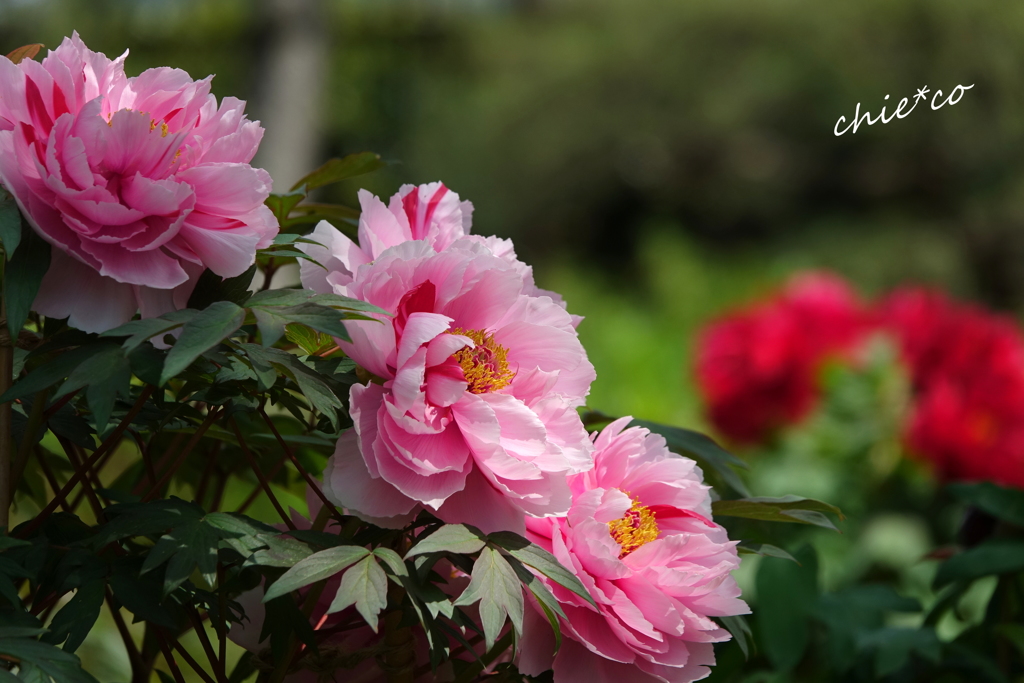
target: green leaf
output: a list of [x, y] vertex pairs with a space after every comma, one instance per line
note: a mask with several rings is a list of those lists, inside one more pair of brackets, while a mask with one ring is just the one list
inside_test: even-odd
[[128, 503], [113, 505], [106, 509], [106, 515], [112, 519], [100, 528], [91, 541], [93, 547], [97, 550], [116, 540], [141, 535], [156, 535], [169, 529], [203, 518], [203, 510], [197, 505], [173, 497], [169, 499], [158, 500], [147, 503]]
[[577, 577], [568, 569], [561, 565], [555, 557], [550, 553], [517, 534], [505, 531], [492, 533], [486, 537], [488, 541], [507, 551], [511, 555], [524, 564], [536, 570], [549, 579], [582, 597], [596, 607], [595, 601]]
[[99, 350], [71, 372], [68, 378], [54, 396], [59, 397], [84, 387], [88, 387], [86, 397], [98, 431], [102, 431], [108, 423], [117, 395], [129, 396], [131, 375], [131, 367], [122, 347], [112, 343], [97, 344]]
[[137, 576], [137, 566], [116, 566], [110, 578], [110, 587], [116, 600], [135, 617], [134, 622], [145, 620], [169, 629], [177, 629], [178, 625], [168, 608], [163, 605], [162, 581], [157, 576]]
[[[130, 353], [147, 340], [153, 337], [164, 334], [184, 325], [185, 320], [170, 320], [164, 317], [157, 317], [130, 321], [116, 328], [107, 331], [100, 334], [101, 337], [129, 337], [122, 345], [126, 353]], [[190, 309], [184, 309], [192, 314], [199, 313]]]
[[50, 625], [50, 634], [46, 637], [46, 641], [56, 645], [66, 640], [63, 647], [65, 651], [73, 653], [82, 644], [96, 622], [104, 601], [106, 586], [106, 580], [93, 580], [78, 588], [71, 600], [55, 615]]
[[260, 365], [264, 368], [276, 367], [293, 380], [315, 409], [328, 417], [337, 429], [337, 409], [342, 408], [342, 402], [321, 377], [321, 376], [293, 355], [279, 349], [265, 348], [255, 344], [242, 343], [238, 346], [246, 353], [253, 365], [254, 370], [260, 373]]
[[293, 208], [306, 197], [307, 193], [306, 188], [300, 187], [302, 183], [290, 192], [285, 194], [272, 194], [265, 200], [265, 204], [272, 212], [278, 220], [279, 224], [284, 225]]
[[773, 545], [757, 543], [748, 541], [742, 541], [738, 544], [737, 549], [740, 554], [754, 554], [769, 557], [775, 557], [796, 562], [795, 558], [784, 550]]
[[439, 552], [449, 552], [459, 554], [470, 554], [478, 551], [485, 546], [485, 537], [479, 530], [462, 524], [449, 524], [441, 527], [431, 534], [419, 540], [413, 548], [406, 554], [405, 559], [426, 553]]
[[559, 651], [562, 639], [558, 617], [567, 618], [558, 601], [543, 582], [514, 557], [505, 557], [524, 586], [528, 588], [541, 607], [552, 629], [555, 640], [554, 655]]
[[971, 580], [990, 575], [1024, 571], [1024, 539], [994, 539], [955, 555], [941, 565], [936, 574], [933, 585], [937, 589], [956, 580]]
[[258, 269], [255, 263], [244, 272], [237, 276], [229, 278], [223, 278], [207, 269], [201, 274], [187, 304], [187, 308], [200, 310], [205, 309], [214, 303], [220, 301], [229, 301], [240, 306], [244, 305], [250, 294], [248, 290]]
[[37, 235], [33, 229], [26, 226], [22, 231], [21, 246], [8, 262], [4, 275], [4, 289], [3, 294], [6, 305], [7, 323], [11, 337], [16, 339], [30, 311], [41, 284], [43, 278], [50, 266], [50, 244]]
[[972, 484], [954, 484], [947, 488], [957, 498], [970, 504], [997, 518], [1020, 527], [1024, 527], [1024, 491], [1017, 489], [1004, 488], [988, 482]]
[[206, 523], [204, 518], [190, 520], [176, 526], [163, 536], [149, 552], [142, 566], [140, 574], [144, 574], [168, 561], [164, 577], [163, 592], [164, 596], [168, 595], [184, 582], [197, 567], [207, 583], [212, 586], [216, 580], [217, 553], [220, 541], [220, 536], [215, 529]]
[[496, 549], [484, 547], [474, 564], [470, 583], [455, 602], [455, 606], [470, 605], [480, 600], [479, 612], [484, 631], [486, 649], [490, 650], [499, 636], [507, 616], [511, 621], [518, 638], [522, 631], [524, 600], [519, 578], [507, 560]]
[[717, 618], [734, 638], [743, 653], [745, 659], [749, 659], [750, 653], [750, 648], [753, 638], [751, 630], [746, 620], [743, 616], [726, 616]]
[[13, 196], [0, 189], [0, 234], [0, 238], [8, 261], [12, 258], [21, 240], [22, 222], [19, 208]]
[[814, 525], [838, 531], [830, 519], [822, 513], [828, 512], [836, 515], [840, 520], [845, 519], [838, 507], [820, 501], [790, 495], [777, 498], [749, 498], [734, 500], [721, 500], [712, 502], [712, 511], [715, 516], [732, 516], [774, 522], [784, 522]]
[[343, 158], [337, 158], [331, 159], [317, 169], [302, 178], [291, 188], [293, 192], [304, 185], [307, 192], [317, 188], [343, 180], [372, 172], [384, 167], [386, 164], [380, 160], [380, 156], [370, 152], [362, 152], [348, 155]]
[[197, 314], [185, 324], [180, 337], [168, 353], [160, 381], [161, 385], [187, 368], [200, 355], [216, 346], [240, 328], [244, 321], [245, 310], [230, 301], [219, 301]]
[[[329, 335], [318, 332], [304, 325], [292, 323], [285, 326], [285, 335], [288, 340], [296, 344], [308, 355], [315, 355], [327, 350], [334, 346], [334, 339]], [[264, 345], [268, 345], [264, 339]]]
[[338, 612], [354, 604], [359, 613], [376, 634], [378, 627], [378, 614], [387, 605], [387, 577], [372, 554], [367, 556], [348, 569], [342, 578], [340, 587], [327, 611], [327, 614]]
[[352, 546], [340, 546], [315, 553], [304, 559], [291, 568], [269, 587], [263, 599], [264, 603], [285, 594], [334, 575], [367, 556], [371, 552], [364, 547]]
[[863, 635], [858, 640], [858, 647], [864, 650], [871, 649], [875, 650], [875, 676], [880, 679], [896, 672], [906, 664], [912, 653], [916, 653], [934, 663], [940, 662], [942, 645], [933, 629], [929, 628], [916, 629], [904, 628], [882, 628]]
[[255, 653], [247, 651], [242, 654], [228, 678], [228, 683], [243, 683], [258, 671], [255, 661]]
[[817, 557], [812, 547], [805, 546], [793, 554], [800, 564], [766, 559], [760, 563], [755, 581], [758, 599], [758, 608], [755, 613], [759, 636], [758, 640], [770, 662], [781, 672], [791, 671], [802, 659], [809, 642], [810, 630], [810, 618], [818, 599], [817, 576]]
[[386, 564], [393, 574], [399, 577], [409, 576], [408, 569], [405, 564], [397, 553], [390, 549], [381, 547], [373, 550], [372, 553]]
[[708, 436], [694, 431], [643, 420], [633, 420], [629, 425], [643, 427], [664, 437], [670, 450], [691, 457], [704, 467], [709, 467], [719, 474], [725, 482], [742, 496], [749, 497], [749, 490], [731, 467], [747, 468], [746, 463], [724, 449]]
[[28, 375], [19, 380], [6, 392], [0, 398], [0, 404], [26, 397], [51, 386], [57, 382], [67, 377], [79, 366], [96, 354], [105, 351], [107, 344], [91, 344], [87, 346], [82, 346], [60, 354], [55, 358], [31, 371]]

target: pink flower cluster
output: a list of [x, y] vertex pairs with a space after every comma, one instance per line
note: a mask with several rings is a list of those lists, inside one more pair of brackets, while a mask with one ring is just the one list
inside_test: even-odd
[[51, 263], [33, 308], [49, 317], [68, 318], [71, 325], [92, 333], [107, 330], [129, 320], [139, 310], [145, 318], [183, 308], [204, 268], [224, 277], [238, 276], [254, 263], [256, 249], [269, 246], [279, 226], [264, 202], [272, 189], [269, 174], [250, 165], [264, 130], [244, 117], [244, 101], [226, 97], [219, 106], [210, 91], [211, 77], [195, 82], [183, 71], [166, 67], [150, 69], [131, 79], [124, 74], [124, 55], [115, 60], [89, 50], [75, 33], [39, 63], [28, 58], [17, 65], [0, 58], [0, 183], [12, 194], [34, 230], [52, 246]]
[[374, 320], [345, 322], [352, 341], [339, 345], [363, 369], [367, 382], [352, 386], [349, 405], [355, 428], [342, 435], [324, 473], [325, 494], [335, 503], [376, 524], [399, 527], [425, 509], [447, 523], [469, 523], [485, 531], [508, 530], [529, 533], [578, 575], [599, 603], [597, 608], [556, 586], [551, 586], [570, 619], [561, 626], [568, 637], [555, 661], [547, 621], [528, 616], [521, 666], [525, 672], [555, 668], [555, 682], [572, 683], [618, 674], [630, 680], [687, 682], [703, 677], [714, 660], [712, 643], [729, 637], [710, 617], [747, 612], [729, 572], [738, 566], [738, 554], [722, 528], [711, 521], [709, 494], [693, 461], [668, 453], [663, 439], [640, 429], [624, 429], [629, 418], [614, 423], [592, 441], [577, 414], [596, 375], [575, 332], [579, 319], [567, 314], [562, 299], [535, 286], [530, 268], [517, 259], [509, 241], [470, 235], [471, 206], [439, 183], [402, 187], [387, 205], [366, 191], [359, 194], [362, 210], [356, 243], [325, 222], [310, 236], [320, 244], [300, 247], [315, 261], [302, 264], [302, 282], [309, 289], [359, 298], [394, 313]]
[[823, 357], [849, 358], [870, 334], [881, 333], [895, 337], [913, 384], [911, 409], [905, 430], [907, 449], [929, 461], [939, 476], [947, 480], [989, 481], [1024, 488], [1024, 335], [1013, 321], [975, 306], [957, 304], [940, 292], [914, 288], [899, 289], [869, 309], [860, 304], [845, 283], [833, 276], [813, 274], [797, 277], [776, 298], [713, 323], [702, 333], [696, 370], [712, 421], [723, 433], [738, 441], [754, 442], [766, 438], [774, 428], [794, 424], [814, 408], [818, 395], [817, 372]]

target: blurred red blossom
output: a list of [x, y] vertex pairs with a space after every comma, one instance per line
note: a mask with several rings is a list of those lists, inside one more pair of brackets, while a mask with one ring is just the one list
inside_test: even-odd
[[761, 440], [778, 427], [797, 422], [811, 410], [818, 394], [815, 377], [823, 361], [830, 356], [849, 354], [870, 328], [869, 314], [850, 287], [840, 277], [824, 272], [809, 272], [794, 276], [776, 296], [713, 322], [699, 337], [696, 373], [713, 424], [724, 434], [737, 441], [749, 443]]
[[910, 287], [893, 293], [879, 304], [879, 322], [897, 338], [913, 384], [912, 404], [904, 435], [910, 451], [931, 462], [940, 477], [947, 480], [986, 480], [1009, 486], [1024, 487], [1024, 336], [1013, 320], [980, 308], [952, 301], [941, 292]]

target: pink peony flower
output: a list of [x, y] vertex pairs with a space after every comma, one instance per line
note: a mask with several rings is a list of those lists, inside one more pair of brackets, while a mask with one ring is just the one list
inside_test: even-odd
[[264, 202], [271, 189], [270, 175], [249, 165], [264, 131], [257, 122], [245, 120], [243, 101], [226, 97], [219, 106], [210, 91], [211, 77], [195, 82], [183, 71], [162, 66], [128, 79], [123, 70], [124, 55], [113, 61], [87, 48], [76, 33], [39, 62], [0, 60], [0, 182], [13, 195], [35, 231], [52, 246], [52, 260], [33, 308], [56, 319], [70, 316], [69, 324], [87, 331], [104, 331], [127, 321], [139, 310], [145, 318], [184, 307], [200, 273], [206, 268], [223, 277], [238, 276], [254, 263], [256, 249], [269, 245], [279, 226]]
[[[493, 254], [507, 260], [524, 279], [523, 293], [535, 296], [546, 296], [564, 308], [566, 304], [557, 293], [536, 288], [532, 268], [518, 260], [510, 239], [470, 235], [473, 206], [470, 201], [463, 201], [440, 182], [416, 186], [404, 184], [386, 206], [379, 198], [364, 189], [358, 193], [361, 209], [357, 244], [325, 221], [320, 222], [309, 238], [323, 246], [304, 244], [298, 246], [317, 262], [301, 260], [300, 269], [303, 286], [321, 293], [334, 291], [333, 287], [348, 285], [358, 267], [374, 260], [387, 249], [411, 240], [424, 240], [439, 253], [461, 238], [484, 244]], [[573, 324], [578, 325], [582, 318], [572, 315]]]
[[522, 273], [513, 264], [490, 251], [481, 240], [461, 238], [439, 254], [428, 241], [408, 241], [386, 250], [349, 273], [332, 272], [326, 277], [332, 291], [364, 300], [395, 313], [394, 319], [346, 322], [353, 342], [340, 345], [375, 380], [351, 387], [350, 411], [356, 427], [341, 438], [325, 472], [325, 491], [337, 503], [379, 523], [394, 524], [425, 507], [447, 522], [468, 522], [488, 531], [523, 529], [523, 514], [540, 516], [565, 513], [571, 501], [565, 475], [589, 469], [591, 446], [575, 408], [582, 403], [596, 374], [578, 340], [570, 315], [548, 297], [530, 295]]
[[726, 317], [712, 324], [702, 332], [698, 345], [696, 369], [701, 391], [705, 395], [711, 420], [722, 433], [740, 442], [756, 442], [778, 427], [797, 422], [809, 412], [817, 398], [816, 374], [826, 357], [847, 353], [859, 343], [870, 328], [867, 314], [847, 284], [837, 277], [823, 273], [805, 273], [791, 280], [782, 292], [772, 299]]
[[545, 580], [568, 617], [562, 621], [563, 642], [554, 660], [554, 638], [546, 619], [536, 610], [527, 611], [519, 669], [533, 676], [553, 667], [555, 683], [612, 683], [628, 681], [687, 683], [705, 677], [714, 661], [713, 643], [728, 640], [729, 634], [708, 617], [744, 614], [749, 611], [730, 572], [739, 566], [738, 554], [726, 531], [711, 520], [711, 501], [700, 470], [692, 460], [669, 453], [663, 438], [642, 428], [625, 428], [632, 418], [626, 417], [609, 424], [595, 439], [594, 470], [570, 477], [573, 504], [565, 518], [527, 519], [528, 538], [553, 553], [562, 564], [575, 572], [597, 603], [597, 609], [575, 594]]

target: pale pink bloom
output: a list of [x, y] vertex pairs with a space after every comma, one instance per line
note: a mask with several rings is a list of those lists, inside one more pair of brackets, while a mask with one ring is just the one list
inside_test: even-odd
[[[470, 235], [473, 204], [463, 200], [439, 181], [417, 186], [407, 184], [402, 186], [386, 205], [377, 197], [365, 189], [358, 192], [361, 210], [356, 244], [326, 221], [319, 223], [309, 238], [323, 246], [304, 244], [298, 246], [316, 262], [302, 260], [300, 265], [301, 279], [304, 287], [322, 293], [334, 291], [333, 287], [348, 285], [358, 267], [375, 259], [388, 248], [413, 240], [423, 240], [439, 252], [451, 246], [456, 240], [467, 239], [482, 243], [495, 255], [508, 261], [524, 279], [524, 294], [548, 297], [564, 308], [566, 304], [558, 294], [535, 286], [532, 268], [518, 259], [510, 239]], [[572, 316], [574, 326], [583, 319], [578, 316]]]
[[258, 124], [244, 118], [244, 101], [225, 97], [219, 106], [210, 91], [211, 77], [195, 82], [183, 71], [166, 67], [146, 70], [137, 77], [126, 78], [123, 67], [124, 55], [115, 60], [90, 51], [75, 33], [40, 62], [25, 60], [17, 65], [0, 58], [0, 182], [15, 198], [35, 231], [52, 246], [52, 261], [33, 309], [52, 318], [70, 317], [70, 324], [86, 331], [104, 331], [125, 322], [140, 310], [144, 318], [184, 307], [199, 275], [206, 267], [224, 278], [239, 275], [254, 263], [256, 249], [268, 246], [278, 231], [277, 220], [263, 203], [271, 191], [271, 179], [265, 171], [249, 165], [264, 131]]
[[527, 611], [519, 670], [532, 675], [553, 668], [555, 683], [620, 683], [627, 681], [686, 683], [705, 677], [714, 661], [713, 643], [728, 640], [730, 635], [709, 617], [749, 613], [730, 572], [740, 566], [737, 551], [723, 529], [711, 520], [711, 501], [700, 470], [692, 460], [669, 453], [663, 438], [642, 428], [625, 428], [632, 418], [626, 417], [609, 424], [595, 439], [594, 469], [569, 478], [574, 500], [566, 518], [527, 519], [528, 538], [548, 550], [579, 577], [597, 603], [598, 610], [577, 595], [547, 581], [569, 619], [562, 621], [563, 645], [553, 660], [554, 642], [550, 627], [538, 610]]
[[325, 472], [325, 490], [336, 503], [379, 523], [395, 525], [425, 507], [447, 522], [469, 522], [487, 531], [523, 529], [523, 514], [541, 516], [566, 513], [571, 499], [565, 475], [590, 469], [592, 445], [575, 409], [582, 404], [595, 375], [567, 312], [549, 298], [524, 294], [524, 277], [510, 262], [493, 254], [481, 241], [462, 238], [438, 254], [427, 241], [408, 241], [386, 250], [332, 287], [333, 292], [358, 298], [395, 313], [394, 318], [346, 323], [353, 343], [341, 343], [343, 350], [376, 379], [351, 387], [350, 410], [355, 428], [342, 436]]

